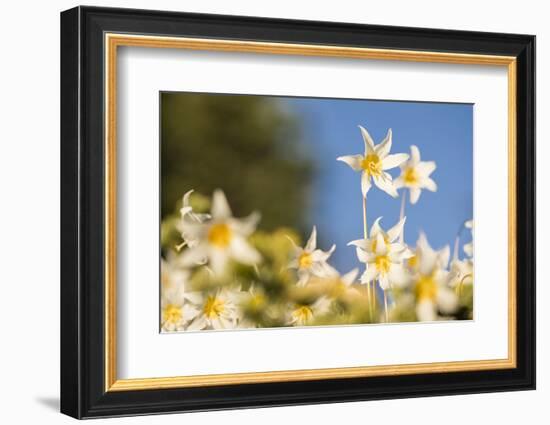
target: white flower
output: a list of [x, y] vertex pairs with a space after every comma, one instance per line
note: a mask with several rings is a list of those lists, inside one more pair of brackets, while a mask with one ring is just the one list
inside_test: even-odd
[[360, 261], [367, 264], [367, 268], [361, 278], [361, 283], [367, 283], [372, 281], [378, 279], [380, 286], [384, 291], [394, 284], [401, 286], [407, 282], [407, 274], [403, 266], [403, 260], [410, 258], [412, 254], [405, 244], [397, 242], [403, 229], [406, 218], [402, 219], [393, 227], [386, 232], [379, 225], [381, 218], [380, 216], [374, 223], [371, 228], [369, 238], [352, 241], [347, 244], [356, 246], [357, 257]]
[[197, 316], [198, 311], [189, 301], [196, 300], [197, 293], [189, 293], [185, 292], [185, 285], [189, 276], [189, 272], [185, 270], [180, 270], [174, 267], [168, 262], [161, 260], [161, 325], [162, 331], [170, 332], [184, 330], [186, 325]]
[[214, 274], [221, 274], [224, 270], [228, 260], [232, 259], [242, 264], [253, 265], [261, 261], [260, 254], [248, 243], [247, 238], [255, 229], [260, 216], [254, 213], [244, 219], [237, 219], [233, 217], [225, 196], [221, 190], [216, 190], [213, 195], [211, 215], [211, 219], [205, 222], [182, 221], [182, 232], [196, 242], [182, 254], [181, 261], [183, 265], [189, 266], [203, 263], [206, 258]]
[[414, 273], [413, 284], [413, 288], [416, 299], [416, 312], [417, 316], [420, 321], [433, 321], [438, 319], [438, 310], [445, 314], [450, 314], [454, 312], [458, 306], [458, 299], [454, 291], [447, 286], [448, 278], [448, 272], [446, 268], [449, 262], [450, 250], [448, 246], [436, 252], [429, 244], [424, 234], [422, 232], [417, 242], [415, 256], [410, 259], [408, 263]]
[[325, 314], [329, 311], [331, 301], [325, 297], [321, 297], [312, 304], [296, 304], [292, 306], [290, 316], [287, 322], [288, 325], [299, 326], [303, 326], [311, 324], [315, 317]]
[[350, 166], [353, 170], [362, 172], [361, 181], [362, 194], [365, 197], [371, 186], [371, 177], [376, 186], [393, 197], [399, 196], [393, 183], [391, 175], [384, 171], [398, 166], [408, 159], [408, 155], [403, 153], [389, 155], [392, 143], [392, 132], [389, 128], [387, 135], [379, 145], [375, 146], [372, 138], [366, 129], [359, 125], [364, 142], [365, 148], [364, 155], [351, 155], [338, 157], [337, 160], [344, 162]]
[[299, 279], [297, 285], [300, 286], [304, 286], [312, 275], [321, 278], [329, 277], [334, 274], [334, 269], [327, 264], [327, 260], [335, 250], [335, 244], [326, 252], [316, 248], [317, 244], [317, 233], [316, 228], [314, 225], [311, 235], [304, 248], [297, 247], [291, 239], [290, 239], [294, 246], [294, 258], [287, 267], [297, 269]]
[[[474, 250], [473, 245], [473, 240], [469, 243], [463, 246], [464, 251], [469, 258], [473, 257]], [[473, 238], [474, 236], [474, 224], [473, 220], [469, 220], [464, 224], [466, 228], [467, 228], [471, 229], [472, 237]]]
[[198, 317], [188, 326], [187, 330], [218, 329], [229, 329], [236, 328], [239, 320], [242, 316], [238, 304], [241, 297], [241, 291], [227, 288], [223, 288], [215, 292], [201, 294], [195, 301], [198, 312]]
[[340, 275], [337, 271], [334, 276], [331, 277], [333, 281], [333, 285], [331, 289], [330, 294], [332, 298], [336, 298], [343, 295], [358, 295], [359, 291], [351, 286], [356, 282], [356, 279], [359, 271], [356, 267], [354, 269], [343, 275]]
[[250, 318], [250, 312], [254, 315], [262, 315], [271, 313], [271, 306], [268, 302], [268, 300], [263, 290], [252, 284], [249, 289], [238, 294], [239, 298], [238, 302], [241, 307], [243, 314], [238, 324], [238, 327], [244, 329], [256, 328], [260, 325]]
[[430, 177], [431, 173], [436, 169], [436, 163], [433, 161], [424, 162], [420, 161], [420, 153], [418, 148], [414, 145], [410, 147], [411, 151], [411, 155], [409, 160], [401, 165], [401, 175], [395, 180], [395, 187], [400, 188], [404, 187], [410, 189], [410, 200], [411, 204], [415, 204], [419, 199], [422, 189], [426, 189], [435, 192], [437, 189], [437, 185]]
[[458, 287], [462, 285], [469, 285], [473, 284], [473, 262], [467, 259], [463, 260], [456, 258], [451, 261], [450, 269], [448, 279], [448, 285], [453, 288]]
[[199, 241], [195, 238], [194, 238], [187, 234], [185, 230], [186, 226], [185, 222], [199, 224], [204, 222], [209, 219], [211, 215], [207, 214], [195, 213], [190, 203], [190, 197], [194, 190], [190, 190], [184, 194], [183, 199], [183, 205], [180, 211], [181, 218], [177, 225], [178, 231], [180, 231], [183, 241], [184, 242], [176, 247], [178, 251], [185, 245], [191, 247], [195, 246]]

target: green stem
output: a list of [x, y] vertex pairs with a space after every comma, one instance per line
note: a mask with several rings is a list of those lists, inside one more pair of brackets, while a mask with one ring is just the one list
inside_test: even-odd
[[[406, 190], [403, 190], [402, 192], [402, 196], [400, 212], [400, 221], [404, 219], [405, 214], [406, 194]], [[402, 244], [404, 240], [404, 226], [403, 229], [400, 235], [399, 242]]]

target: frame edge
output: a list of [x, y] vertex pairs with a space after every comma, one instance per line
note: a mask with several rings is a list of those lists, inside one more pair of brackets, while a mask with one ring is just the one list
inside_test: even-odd
[[80, 286], [79, 257], [80, 253], [79, 222], [80, 207], [79, 192], [80, 171], [79, 162], [80, 127], [80, 33], [80, 8], [76, 7], [60, 13], [60, 67], [61, 71], [60, 94], [60, 164], [61, 217], [60, 230], [61, 259], [60, 272], [60, 301], [61, 305], [60, 322], [60, 412], [75, 418], [82, 418], [82, 382], [80, 372], [81, 367], [80, 322]]

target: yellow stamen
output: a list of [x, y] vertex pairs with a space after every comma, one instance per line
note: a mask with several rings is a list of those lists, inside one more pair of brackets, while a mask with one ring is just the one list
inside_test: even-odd
[[208, 296], [203, 308], [203, 311], [206, 317], [210, 318], [210, 319], [219, 317], [223, 313], [225, 309], [225, 302], [214, 296]]
[[434, 301], [436, 298], [438, 290], [437, 285], [434, 279], [433, 275], [421, 275], [416, 284], [415, 289], [416, 296], [418, 300], [427, 300]]
[[219, 223], [211, 226], [208, 232], [208, 239], [209, 243], [217, 247], [222, 248], [226, 248], [231, 241], [232, 237], [232, 230], [227, 224], [223, 223]]
[[407, 260], [409, 267], [414, 268], [418, 265], [418, 259], [417, 255], [415, 255], [411, 257]]
[[166, 323], [176, 324], [181, 320], [183, 315], [182, 312], [182, 307], [171, 304], [168, 304], [163, 310], [163, 322]]
[[416, 171], [414, 167], [409, 167], [404, 170], [403, 175], [403, 179], [406, 185], [413, 186], [417, 184], [419, 179]]
[[311, 320], [312, 316], [313, 318], [313, 313], [310, 307], [308, 306], [302, 305], [304, 306], [300, 306], [293, 311], [292, 315], [295, 320], [300, 324], [304, 324]]
[[313, 263], [313, 260], [311, 254], [306, 252], [304, 252], [299, 256], [298, 260], [299, 268], [303, 269], [307, 269], [311, 267]]
[[266, 297], [262, 294], [256, 294], [251, 297], [250, 302], [250, 308], [254, 310], [260, 310], [266, 303]]
[[384, 274], [388, 273], [388, 272], [390, 268], [390, 262], [388, 256], [384, 255], [382, 256], [377, 256], [375, 259], [375, 265], [378, 271]]
[[369, 154], [362, 160], [361, 165], [362, 169], [370, 176], [380, 176], [382, 172], [382, 163], [378, 155], [374, 154]]

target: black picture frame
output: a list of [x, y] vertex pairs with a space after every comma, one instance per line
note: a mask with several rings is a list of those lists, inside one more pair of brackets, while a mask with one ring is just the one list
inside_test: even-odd
[[[81, 418], [321, 403], [535, 389], [535, 37], [530, 35], [504, 34], [260, 18], [90, 7], [78, 7], [61, 12], [61, 412], [76, 418]], [[105, 392], [104, 291], [104, 179], [105, 173], [104, 154], [104, 36], [106, 32], [146, 34], [287, 43], [302, 43], [322, 45], [513, 56], [517, 58], [517, 301], [517, 368], [510, 369], [286, 382], [114, 392]]]

